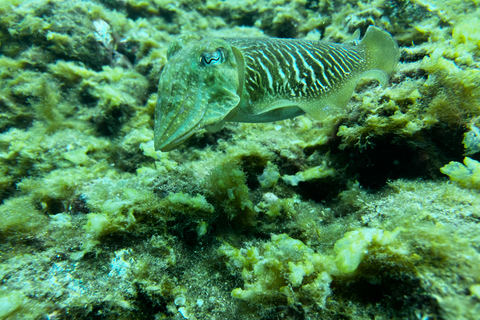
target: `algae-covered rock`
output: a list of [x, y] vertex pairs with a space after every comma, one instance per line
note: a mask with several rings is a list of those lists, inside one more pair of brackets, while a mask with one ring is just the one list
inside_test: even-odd
[[480, 163], [466, 156], [464, 160], [464, 165], [458, 162], [453, 161], [441, 168], [440, 167], [441, 172], [449, 176], [451, 180], [456, 182], [462, 186], [467, 188], [480, 189]]
[[311, 180], [324, 178], [334, 176], [336, 172], [334, 169], [328, 168], [326, 164], [324, 164], [309, 169], [304, 171], [298, 172], [294, 175], [285, 175], [281, 178], [285, 181], [285, 183], [289, 184], [293, 186], [297, 186], [301, 182], [309, 181]]
[[212, 192], [215, 198], [223, 204], [222, 206], [226, 209], [226, 214], [229, 220], [236, 219], [245, 224], [254, 224], [255, 213], [252, 202], [249, 198], [249, 193], [246, 181], [245, 174], [239, 166], [231, 162], [219, 166], [214, 169], [211, 174], [209, 184], [212, 188]]
[[[232, 291], [232, 297], [256, 303], [260, 301], [264, 303], [279, 301], [284, 301], [289, 304], [305, 300], [310, 300], [320, 307], [325, 307], [325, 302], [331, 291], [329, 285], [332, 280], [327, 270], [332, 266], [325, 266], [332, 263], [328, 258], [314, 253], [314, 251], [298, 240], [293, 239], [284, 234], [272, 236], [272, 241], [259, 248], [253, 247], [246, 249], [239, 250], [227, 244], [223, 244], [219, 249], [219, 253], [227, 257], [229, 267], [240, 271], [245, 282], [245, 289], [237, 288]], [[316, 293], [316, 295], [309, 294]]]
[[40, 213], [35, 207], [31, 200], [27, 197], [19, 197], [7, 200], [0, 206], [0, 217], [1, 215], [0, 231], [4, 234], [13, 234], [17, 233], [31, 235], [35, 234], [42, 229], [47, 221], [47, 218]]
[[[479, 1], [448, 0], [378, 1], [337, 0], [333, 1], [277, 0], [233, 1], [148, 0], [102, 1], [0, 0], [0, 280], [0, 319], [464, 319], [478, 319], [480, 286], [478, 163], [480, 103]], [[385, 89], [370, 80], [360, 81], [344, 113], [316, 121], [306, 116], [272, 123], [228, 123], [218, 132], [200, 131], [176, 150], [166, 153], [153, 149], [155, 101], [166, 98], [157, 89], [159, 76], [167, 60], [167, 48], [179, 33], [194, 32], [209, 37], [277, 37], [355, 43], [371, 24], [388, 31], [399, 44], [401, 60]]]
[[471, 155], [480, 152], [480, 130], [476, 125], [471, 123], [469, 126], [469, 130], [468, 131], [464, 133], [464, 137], [463, 141], [462, 141], [466, 150], [465, 155]]
[[260, 185], [264, 188], [269, 188], [274, 186], [277, 182], [280, 177], [280, 175], [278, 169], [275, 165], [270, 162], [268, 162], [266, 167], [263, 172], [258, 178]]

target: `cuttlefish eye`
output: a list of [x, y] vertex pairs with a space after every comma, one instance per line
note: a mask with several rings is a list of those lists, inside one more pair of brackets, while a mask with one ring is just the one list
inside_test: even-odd
[[202, 53], [200, 63], [204, 66], [208, 66], [217, 65], [223, 63], [225, 60], [225, 56], [224, 49], [222, 48], [218, 48], [217, 50], [211, 53], [210, 52], [206, 52]]

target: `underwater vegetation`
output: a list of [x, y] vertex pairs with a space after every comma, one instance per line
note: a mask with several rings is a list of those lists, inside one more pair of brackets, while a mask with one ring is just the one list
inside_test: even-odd
[[[268, 0], [229, 1], [145, 0], [104, 1], [0, 0], [0, 319], [477, 319], [480, 312], [480, 85], [480, 16], [479, 0], [350, 1]], [[167, 60], [167, 48], [178, 35], [193, 31], [207, 37], [269, 37], [348, 42], [358, 28], [363, 36], [371, 24], [390, 33], [400, 46], [400, 61], [385, 89], [372, 80], [360, 81], [344, 112], [315, 120], [306, 115], [270, 123], [227, 123], [219, 132], [198, 131], [178, 148], [167, 153], [154, 149], [154, 117], [160, 73]]]

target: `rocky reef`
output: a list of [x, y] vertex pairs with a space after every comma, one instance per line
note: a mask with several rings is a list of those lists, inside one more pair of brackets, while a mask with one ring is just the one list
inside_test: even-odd
[[[0, 0], [0, 257], [0, 319], [453, 319], [477, 319], [480, 312], [480, 48], [480, 2], [459, 0], [366, 1], [258, 0], [237, 1], [197, 0], [100, 0], [96, 1]], [[385, 90], [373, 81], [360, 82], [345, 114], [314, 121], [306, 116], [274, 123], [256, 124], [230, 123], [216, 134], [201, 131], [177, 150], [165, 153], [153, 149], [153, 120], [160, 70], [166, 62], [167, 47], [177, 34], [193, 31], [212, 36], [267, 36], [346, 42], [358, 28], [363, 34], [370, 24], [389, 31], [401, 47], [400, 63]]]

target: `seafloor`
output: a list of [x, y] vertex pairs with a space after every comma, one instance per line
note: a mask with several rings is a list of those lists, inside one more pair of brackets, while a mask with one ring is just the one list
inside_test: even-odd
[[[480, 27], [480, 0], [381, 0], [259, 1], [169, 0], [39, 1], [1, 0], [0, 5], [0, 289], [0, 319], [464, 319], [480, 319], [480, 163]], [[389, 31], [401, 47], [400, 63], [386, 90], [373, 81], [362, 81], [344, 113], [318, 122], [306, 116], [275, 123], [257, 124], [230, 123], [218, 133], [199, 132], [180, 149], [164, 154], [153, 149], [153, 119], [160, 68], [165, 64], [168, 45], [177, 34], [194, 31], [210, 36], [269, 36], [346, 41], [357, 28], [363, 33], [370, 24]]]

